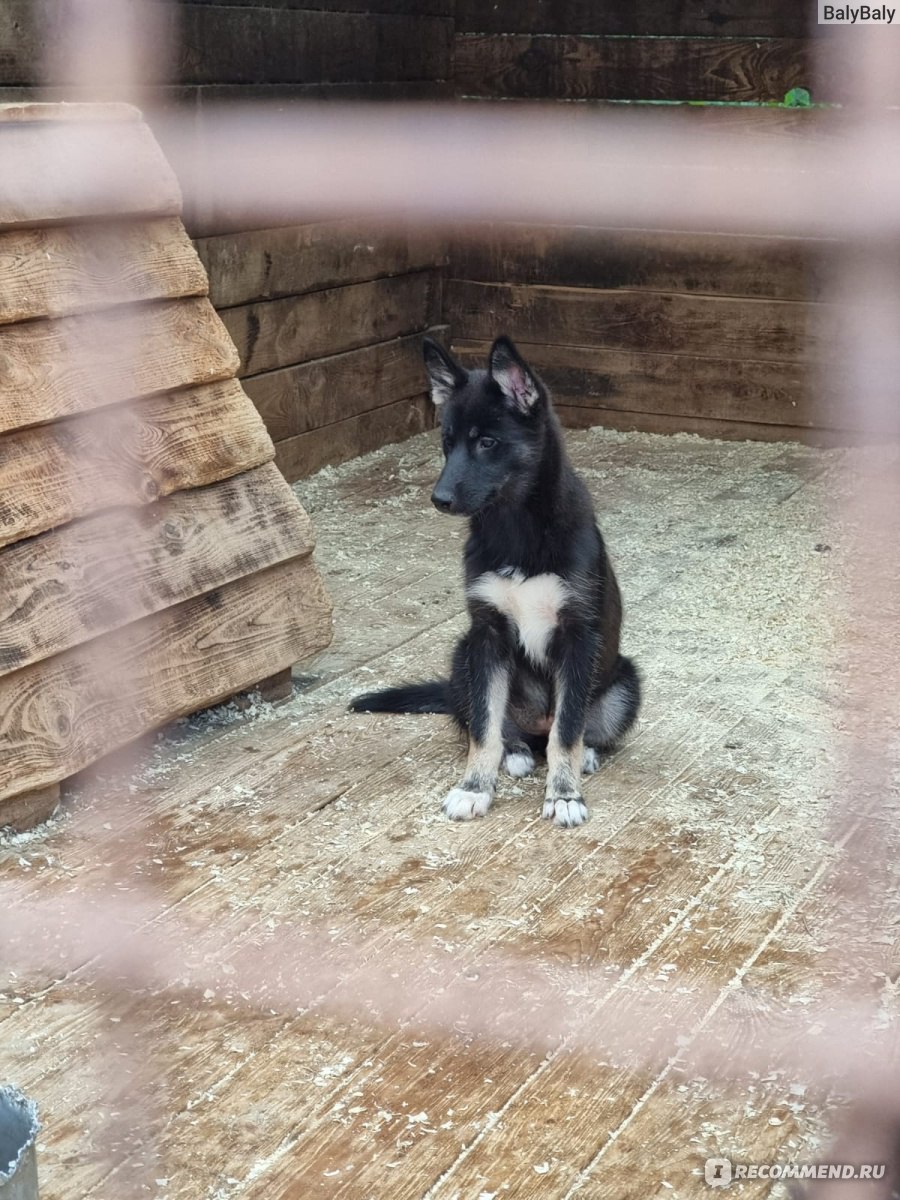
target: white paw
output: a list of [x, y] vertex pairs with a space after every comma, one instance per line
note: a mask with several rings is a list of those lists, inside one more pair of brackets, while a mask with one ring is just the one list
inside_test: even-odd
[[478, 792], [468, 791], [461, 788], [454, 788], [448, 793], [443, 802], [443, 811], [450, 819], [460, 821], [471, 820], [485, 815], [491, 806], [493, 796], [488, 792]]
[[543, 818], [549, 820], [562, 827], [574, 827], [582, 824], [587, 820], [588, 812], [586, 805], [581, 797], [556, 798], [548, 797], [545, 801], [543, 809]]
[[504, 766], [507, 773], [514, 778], [521, 778], [532, 774], [535, 768], [535, 759], [529, 751], [516, 751], [505, 754]]
[[598, 770], [601, 761], [600, 756], [594, 748], [590, 747], [585, 747], [583, 752], [582, 765], [582, 772], [585, 774], [592, 774]]

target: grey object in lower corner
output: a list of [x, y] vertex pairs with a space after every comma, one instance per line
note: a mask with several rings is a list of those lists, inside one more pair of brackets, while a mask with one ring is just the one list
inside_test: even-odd
[[38, 1187], [35, 1143], [40, 1127], [36, 1105], [13, 1088], [0, 1086], [0, 1200], [38, 1200]]

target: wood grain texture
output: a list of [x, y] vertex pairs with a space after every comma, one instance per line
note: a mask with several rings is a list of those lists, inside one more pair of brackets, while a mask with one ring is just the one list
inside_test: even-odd
[[778, 0], [721, 0], [713, 6], [700, 0], [636, 0], [626, 4], [599, 4], [592, 0], [492, 0], [491, 4], [477, 0], [456, 0], [456, 20], [458, 32], [544, 34], [590, 34], [781, 38], [800, 38], [808, 33], [810, 15], [803, 5], [787, 5]]
[[253, 375], [423, 330], [439, 322], [441, 297], [439, 274], [432, 270], [223, 310], [221, 317], [240, 354], [243, 375]]
[[17, 230], [0, 233], [0, 325], [40, 317], [59, 317], [135, 301], [144, 301], [206, 295], [208, 288], [205, 271], [179, 219], [162, 220]]
[[122, 505], [142, 506], [183, 488], [193, 488], [220, 480], [271, 460], [273, 447], [260, 418], [235, 380], [152, 397], [129, 405], [120, 405], [46, 426], [21, 430], [0, 438], [0, 545], [18, 541], [95, 511]]
[[0, 229], [54, 224], [83, 218], [167, 215], [177, 215], [181, 209], [181, 194], [175, 175], [146, 124], [129, 120], [95, 120], [85, 123], [75, 116], [63, 121], [16, 120], [2, 126], [3, 171], [0, 175]]
[[[519, 349], [544, 379], [558, 405], [627, 413], [637, 412], [683, 417], [802, 426], [831, 426], [838, 405], [824, 403], [820, 389], [813, 398], [811, 370], [803, 363], [711, 358], [692, 355], [657, 354], [635, 351], [597, 350], [590, 347], [519, 343]], [[454, 343], [464, 364], [483, 366], [490, 346], [488, 341]], [[831, 380], [836, 397], [841, 382]]]
[[458, 228], [450, 243], [450, 275], [456, 278], [490, 283], [539, 284], [608, 289], [619, 288], [795, 300], [816, 300], [825, 295], [824, 259], [835, 243], [817, 239], [792, 239], [751, 236], [493, 222]]
[[248, 232], [199, 239], [196, 248], [209, 276], [211, 300], [218, 309], [408, 273], [445, 264], [447, 256], [444, 240], [438, 233], [397, 228], [378, 221], [343, 220]]
[[181, 34], [176, 71], [184, 83], [330, 83], [448, 79], [451, 65], [452, 21], [443, 17], [339, 12], [303, 11], [282, 8], [187, 5], [181, 9]]
[[[244, 387], [263, 419], [272, 438], [276, 443], [399, 400], [421, 395], [426, 380], [422, 356], [422, 335], [416, 334], [252, 377], [244, 381]], [[448, 326], [428, 329], [430, 336], [446, 341]]]
[[331, 638], [330, 603], [315, 565], [309, 556], [284, 563], [177, 605], [71, 651], [0, 678], [0, 799], [49, 785], [70, 776], [109, 751], [170, 720], [224, 698], [323, 648]]
[[231, 378], [239, 367], [238, 355], [218, 315], [206, 297], [127, 306], [95, 314], [0, 327], [0, 433], [169, 390]]
[[489, 340], [502, 331], [523, 342], [590, 346], [600, 348], [704, 355], [732, 359], [746, 358], [767, 361], [812, 361], [828, 353], [839, 316], [832, 306], [816, 305], [814, 322], [812, 306], [795, 302], [634, 291], [496, 285], [450, 280], [445, 283], [445, 312], [455, 337], [464, 340]]
[[[781, 101], [788, 90], [798, 86], [810, 87], [813, 76], [811, 47], [804, 41], [783, 39], [768, 41], [713, 39], [482, 35], [474, 34], [457, 37], [455, 47], [455, 84], [459, 95], [492, 98], [650, 100]], [[838, 98], [825, 89], [829, 99]]]
[[179, 492], [141, 508], [118, 508], [79, 520], [5, 548], [2, 561], [4, 587], [0, 599], [0, 675], [37, 662], [194, 596], [314, 549], [311, 523], [275, 466], [268, 464], [209, 486]]
[[430, 399], [424, 395], [417, 398], [398, 401], [387, 405], [276, 443], [276, 464], [289, 482], [306, 477], [325, 466], [338, 464], [386, 445], [402, 441], [433, 426], [434, 412]]

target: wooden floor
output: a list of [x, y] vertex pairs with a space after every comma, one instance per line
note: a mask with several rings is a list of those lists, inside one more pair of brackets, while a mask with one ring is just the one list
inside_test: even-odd
[[[79, 785], [67, 812], [39, 831], [0, 845], [0, 871], [29, 895], [72, 895], [81, 885], [108, 882], [111, 898], [150, 886], [160, 907], [220, 931], [226, 944], [306, 918], [324, 921], [336, 940], [362, 938], [372, 958], [424, 940], [464, 972], [487, 949], [563, 967], [619, 966], [623, 986], [648, 985], [679, 971], [720, 995], [791, 995], [802, 1006], [826, 983], [816, 888], [834, 854], [826, 829], [832, 722], [839, 712], [828, 666], [839, 632], [830, 609], [841, 534], [825, 504], [841, 452], [588, 431], [570, 435], [573, 456], [592, 486], [626, 599], [624, 646], [644, 671], [647, 698], [638, 729], [584, 787], [592, 818], [581, 830], [561, 831], [540, 821], [542, 780], [505, 781], [486, 820], [451, 824], [440, 815], [441, 796], [460, 778], [461, 744], [441, 718], [349, 716], [344, 705], [357, 689], [440, 672], [463, 621], [459, 561], [465, 529], [427, 504], [439, 457], [434, 433], [321, 474], [296, 488], [317, 524], [317, 556], [335, 600], [336, 637], [329, 651], [298, 669], [296, 697], [283, 708], [220, 709], [171, 729], [147, 751], [133, 779], [115, 765]], [[326, 1198], [353, 1200], [489, 1200], [493, 1197], [694, 1197], [705, 1193], [703, 1161], [721, 1153], [744, 1161], [810, 1161], [821, 1146], [829, 1118], [801, 1081], [776, 1072], [739, 1087], [687, 1074], [673, 1062], [654, 1070], [622, 1068], [559, 1045], [548, 1052], [457, 1037], [412, 1014], [401, 1027], [366, 1023], [359, 1010], [254, 1011], [174, 989], [130, 998], [99, 992], [83, 968], [36, 986], [14, 977], [0, 996], [0, 1075], [38, 1099], [45, 1125], [39, 1156], [43, 1200]], [[121, 1131], [135, 1070], [150, 1093], [140, 1140]], [[119, 1056], [118, 1099], [91, 1063]], [[760, 1182], [730, 1194], [778, 1195]], [[605, 995], [595, 996], [590, 1017], [601, 1023]]]

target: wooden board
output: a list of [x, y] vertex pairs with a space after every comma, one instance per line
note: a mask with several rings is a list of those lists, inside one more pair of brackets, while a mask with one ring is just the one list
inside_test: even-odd
[[441, 17], [338, 12], [301, 11], [283, 8], [188, 5], [181, 9], [181, 38], [178, 54], [178, 76], [185, 83], [299, 83], [395, 81], [449, 78], [453, 21]]
[[705, 355], [731, 359], [747, 358], [768, 361], [813, 361], [830, 351], [840, 314], [831, 305], [808, 305], [795, 302], [634, 291], [493, 285], [451, 279], [445, 283], [445, 314], [455, 337], [461, 340], [489, 340], [503, 332], [523, 342], [589, 346], [599, 348]]
[[[808, 42], [784, 39], [767, 41], [702, 38], [523, 36], [474, 34], [457, 37], [455, 47], [455, 85], [460, 96], [553, 99], [780, 101], [791, 87], [811, 87], [813, 76], [812, 52]], [[815, 92], [831, 100], [841, 98], [828, 83]]]
[[16, 230], [0, 233], [0, 278], [5, 282], [0, 290], [0, 325], [40, 317], [57, 317], [114, 306], [121, 303], [206, 295], [208, 287], [204, 269], [179, 219], [162, 219], [149, 221]]
[[22, 430], [0, 438], [0, 546], [20, 540], [92, 512], [121, 505], [143, 506], [175, 491], [207, 484], [262, 464], [272, 458], [273, 448], [262, 421], [235, 380], [148, 398], [135, 404], [115, 406], [47, 426]]
[[810, 15], [803, 5], [788, 5], [779, 0], [722, 0], [713, 6], [698, 0], [634, 0], [627, 4], [599, 4], [592, 0], [493, 0], [489, 5], [476, 0], [456, 0], [456, 20], [458, 32], [471, 32], [539, 34], [543, 33], [777, 38], [798, 38], [807, 35]]
[[444, 240], [438, 233], [399, 228], [378, 221], [344, 220], [202, 238], [196, 248], [209, 276], [211, 301], [218, 309], [407, 273], [445, 264], [447, 256]]
[[[668, 415], [674, 417], [706, 418], [798, 426], [829, 425], [835, 405], [813, 404], [811, 369], [802, 363], [712, 358], [697, 356], [594, 349], [590, 347], [542, 345], [521, 342], [518, 347], [548, 385], [557, 404], [570, 407]], [[453, 344], [465, 364], [483, 366], [491, 343], [462, 341]]]
[[0, 600], [0, 675], [47, 658], [109, 631], [290, 558], [308, 555], [314, 544], [311, 523], [274, 465], [269, 464], [208, 486], [177, 493], [142, 508], [115, 509], [71, 523], [5, 548], [2, 560], [4, 585]]
[[670, 435], [684, 433], [726, 441], [751, 441], [774, 442], [784, 441], [818, 447], [848, 446], [871, 440], [853, 432], [749, 421], [639, 412], [597, 407], [558, 405], [557, 411], [563, 425], [573, 429], [605, 428], [627, 432], [640, 432]]
[[425, 271], [224, 310], [222, 319], [240, 354], [243, 375], [252, 375], [419, 331], [437, 323], [440, 318], [440, 280], [437, 272]]
[[[181, 208], [181, 194], [175, 175], [146, 124], [129, 120], [99, 120], [85, 123], [72, 116], [64, 120], [9, 120], [1, 129], [3, 170], [0, 180], [0, 229], [26, 227], [102, 216], [177, 215]], [[104, 163], [116, 169], [99, 173]]]
[[93, 316], [68, 317], [53, 321], [36, 321], [0, 328], [0, 379], [3, 393], [0, 402], [0, 433], [167, 390], [231, 378], [239, 367], [238, 356], [225, 328], [207, 298], [155, 302], [144, 306], [128, 305]]
[[424, 395], [415, 399], [405, 399], [276, 443], [276, 464], [289, 482], [306, 477], [325, 466], [338, 464], [386, 445], [404, 440], [433, 426], [434, 410], [430, 399]]
[[825, 293], [824, 257], [836, 244], [827, 240], [771, 238], [749, 236], [493, 222], [456, 229], [450, 245], [451, 277], [489, 283], [540, 284], [609, 289], [618, 288], [796, 300], [819, 300]]
[[0, 800], [65, 779], [111, 750], [169, 720], [217, 701], [323, 648], [331, 638], [330, 605], [316, 567], [307, 555], [206, 593], [54, 658], [0, 678]]
[[[422, 335], [416, 334], [252, 377], [245, 381], [245, 389], [262, 417], [271, 436], [276, 443], [399, 400], [421, 395], [426, 379], [422, 356]], [[448, 327], [442, 326], [429, 329], [429, 335], [445, 340]]]

